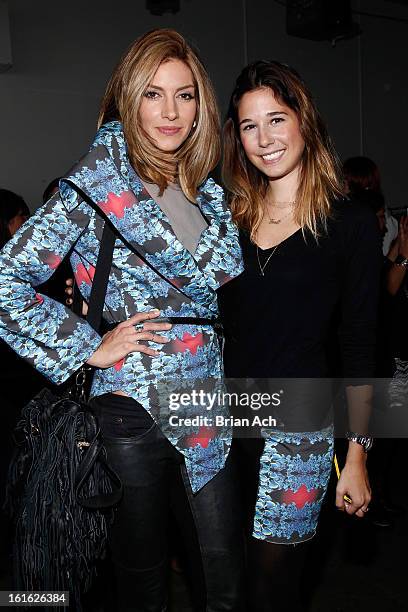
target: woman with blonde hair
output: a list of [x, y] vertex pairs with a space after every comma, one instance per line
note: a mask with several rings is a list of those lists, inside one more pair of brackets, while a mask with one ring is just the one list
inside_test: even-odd
[[[198, 379], [217, 380], [221, 374], [222, 362], [216, 328], [217, 310], [216, 289], [243, 270], [237, 234], [220, 188], [207, 176], [217, 163], [220, 151], [218, 113], [213, 88], [201, 60], [181, 35], [172, 30], [154, 30], [133, 43], [115, 69], [102, 102], [98, 132], [89, 152], [60, 180], [58, 192], [24, 224], [0, 255], [0, 336], [53, 382], [62, 383], [85, 362], [95, 368], [91, 397], [99, 418], [109, 462], [121, 477], [125, 491], [109, 536], [116, 581], [116, 611], [160, 612], [166, 609], [167, 537], [170, 514], [177, 523], [189, 557], [195, 610], [239, 610], [241, 550], [234, 481], [228, 456], [230, 439], [207, 427], [168, 427], [167, 383], [179, 390], [185, 383], [191, 390]], [[99, 335], [92, 327], [61, 304], [35, 292], [32, 286], [44, 282], [70, 250], [76, 284], [85, 300], [89, 299], [104, 223], [114, 228], [116, 240], [103, 314], [106, 333]]]
[[275, 610], [284, 605], [292, 610], [303, 610], [299, 587], [306, 546], [293, 546], [313, 537], [331, 471], [333, 444], [333, 431], [330, 414], [331, 396], [330, 371], [326, 351], [333, 320], [339, 320], [338, 332], [343, 356], [342, 365], [350, 411], [349, 449], [337, 488], [336, 506], [349, 514], [363, 517], [369, 508], [370, 492], [366, 468], [366, 454], [371, 442], [366, 433], [371, 391], [367, 379], [374, 375], [374, 356], [376, 305], [381, 264], [379, 236], [374, 217], [364, 209], [344, 198], [337, 160], [325, 127], [306, 86], [294, 70], [276, 61], [258, 61], [246, 67], [239, 76], [232, 95], [224, 131], [224, 176], [233, 217], [239, 228], [245, 268], [244, 273], [219, 290], [219, 304], [225, 331], [224, 371], [228, 377], [259, 379], [259, 385], [279, 391], [281, 399], [277, 423], [263, 428], [261, 439], [237, 439], [236, 450], [241, 469], [248, 524], [248, 549], [251, 574], [249, 608], [254, 612]]

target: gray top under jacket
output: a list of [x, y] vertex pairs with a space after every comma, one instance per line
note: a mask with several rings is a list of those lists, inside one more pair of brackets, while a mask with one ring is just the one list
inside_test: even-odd
[[160, 207], [168, 219], [177, 238], [190, 253], [194, 254], [202, 232], [208, 225], [198, 206], [188, 200], [178, 184], [173, 183], [169, 184], [161, 196], [159, 194], [159, 188], [156, 184], [143, 182], [147, 191]]

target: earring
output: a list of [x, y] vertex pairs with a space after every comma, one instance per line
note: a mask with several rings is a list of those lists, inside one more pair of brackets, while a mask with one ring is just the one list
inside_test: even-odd
[[197, 124], [196, 120], [194, 120], [192, 127], [193, 129], [196, 128]]

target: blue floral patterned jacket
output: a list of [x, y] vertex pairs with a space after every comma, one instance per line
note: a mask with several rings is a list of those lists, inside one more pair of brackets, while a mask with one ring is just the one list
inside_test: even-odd
[[[210, 178], [199, 188], [197, 203], [209, 223], [193, 255], [180, 243], [164, 213], [147, 192], [129, 164], [121, 123], [115, 121], [104, 125], [98, 132], [90, 151], [60, 182], [60, 190], [30, 218], [6, 245], [0, 255], [0, 335], [13, 349], [53, 382], [62, 383], [88, 359], [100, 344], [101, 338], [86, 321], [78, 317], [63, 305], [35, 291], [34, 287], [46, 281], [69, 251], [77, 285], [85, 299], [89, 298], [104, 222], [99, 210], [107, 216], [118, 231], [104, 308], [104, 317], [108, 322], [125, 320], [138, 312], [159, 308], [162, 316], [197, 317], [213, 318], [217, 316], [216, 289], [243, 270], [237, 233], [226, 205], [222, 189]], [[153, 358], [136, 351], [110, 369], [96, 369], [92, 390], [94, 396], [120, 389], [139, 402], [157, 419], [158, 408], [157, 388], [164, 381], [189, 381], [193, 384], [195, 379], [218, 379], [222, 374], [222, 362], [218, 339], [213, 327], [176, 324], [166, 335], [171, 341], [165, 345], [151, 345], [162, 353]], [[218, 437], [194, 427], [190, 436], [176, 428], [165, 432], [173, 444], [183, 452], [193, 490], [197, 491], [223, 467], [229, 448], [229, 436]], [[84, 197], [84, 193], [92, 202], [92, 206]]]

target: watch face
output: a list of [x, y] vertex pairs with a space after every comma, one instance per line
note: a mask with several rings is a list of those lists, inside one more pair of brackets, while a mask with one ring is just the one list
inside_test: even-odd
[[355, 442], [359, 444], [363, 447], [365, 452], [368, 452], [371, 448], [373, 444], [373, 438], [369, 436], [359, 435], [352, 432], [347, 432], [346, 437], [349, 441], [351, 441]]
[[367, 438], [364, 445], [365, 451], [367, 452], [372, 448], [373, 444], [373, 438]]

